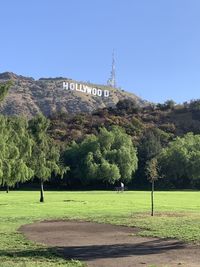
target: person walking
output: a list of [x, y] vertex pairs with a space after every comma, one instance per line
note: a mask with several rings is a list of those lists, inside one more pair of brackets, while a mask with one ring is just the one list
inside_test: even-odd
[[124, 184], [125, 183], [121, 182], [121, 190], [123, 193], [124, 189]]

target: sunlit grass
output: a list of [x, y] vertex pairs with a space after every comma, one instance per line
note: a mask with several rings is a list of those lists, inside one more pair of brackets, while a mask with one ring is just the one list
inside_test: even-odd
[[61, 258], [51, 249], [34, 244], [23, 237], [17, 230], [20, 226], [37, 220], [61, 218], [87, 220], [140, 227], [144, 229], [140, 233], [141, 235], [177, 238], [181, 240], [200, 243], [200, 192], [155, 192], [155, 217], [150, 217], [150, 192], [144, 192], [132, 191], [121, 193], [106, 191], [66, 192], [45, 192], [45, 203], [39, 203], [39, 193], [35, 191], [28, 192], [16, 191], [12, 191], [8, 194], [0, 191], [0, 266], [26, 266], [30, 267], [35, 266], [80, 266], [80, 262], [68, 262]]

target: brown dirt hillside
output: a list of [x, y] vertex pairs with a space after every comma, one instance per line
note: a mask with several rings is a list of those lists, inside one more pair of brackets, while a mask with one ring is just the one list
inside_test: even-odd
[[[119, 89], [115, 89], [107, 86], [75, 81], [68, 78], [58, 77], [60, 78], [42, 78], [38, 80], [34, 80], [33, 78], [21, 76], [10, 72], [0, 73], [0, 82], [5, 82], [12, 79], [13, 85], [0, 108], [0, 113], [8, 115], [23, 115], [30, 118], [40, 111], [47, 116], [51, 115], [54, 113], [65, 113], [72, 114], [81, 112], [90, 113], [99, 108], [114, 107], [119, 100], [128, 99], [133, 99], [140, 105], [144, 105], [146, 102], [135, 95]], [[109, 90], [110, 94], [109, 97], [97, 96], [76, 91], [66, 90], [63, 89], [63, 81], [69, 82], [80, 83], [92, 87], [98, 88], [102, 90]]]

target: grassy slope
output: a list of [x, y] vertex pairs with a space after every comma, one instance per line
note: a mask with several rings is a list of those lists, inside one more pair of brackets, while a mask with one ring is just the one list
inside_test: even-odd
[[149, 216], [150, 202], [150, 192], [127, 192], [123, 193], [109, 192], [46, 192], [46, 201], [43, 205], [38, 202], [39, 192], [11, 192], [8, 194], [0, 191], [0, 266], [80, 266], [79, 262], [72, 262], [68, 263], [60, 258], [49, 249], [43, 246], [34, 244], [28, 241], [20, 234], [16, 231], [19, 226], [25, 224], [30, 223], [35, 220], [62, 218], [67, 218], [91, 220], [101, 222], [107, 222], [115, 224], [121, 224], [142, 227], [146, 229], [140, 235], [167, 237], [172, 237], [187, 241], [194, 241], [200, 243], [200, 192], [156, 192], [155, 198], [157, 215], [153, 218]]

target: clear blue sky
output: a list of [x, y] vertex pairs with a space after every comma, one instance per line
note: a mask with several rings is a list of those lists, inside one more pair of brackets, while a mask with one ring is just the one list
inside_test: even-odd
[[35, 78], [64, 76], [79, 80], [91, 81], [98, 83], [105, 83], [110, 75], [112, 50], [115, 49], [116, 59], [117, 84], [125, 89], [151, 101], [160, 102], [170, 99], [180, 102], [200, 97], [200, 0], [194, 0], [1, 0], [0, 11], [0, 34], [1, 38], [0, 51], [0, 72], [11, 71], [18, 74], [31, 76]]

